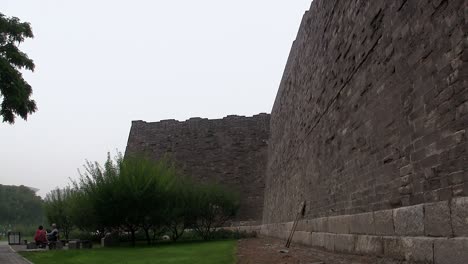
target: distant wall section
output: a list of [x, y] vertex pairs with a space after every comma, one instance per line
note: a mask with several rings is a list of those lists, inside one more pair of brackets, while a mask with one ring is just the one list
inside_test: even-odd
[[237, 220], [242, 221], [261, 221], [262, 213], [264, 189], [264, 176], [266, 168], [267, 154], [267, 143], [269, 136], [269, 128], [270, 114], [260, 114], [252, 117], [232, 116], [213, 120], [198, 118], [193, 118], [183, 122], [171, 120], [149, 123], [142, 121], [133, 121], [125, 155], [144, 154], [156, 160], [167, 154], [171, 156], [183, 170], [187, 176], [192, 177], [200, 182], [216, 182], [232, 188], [241, 194], [241, 206]]

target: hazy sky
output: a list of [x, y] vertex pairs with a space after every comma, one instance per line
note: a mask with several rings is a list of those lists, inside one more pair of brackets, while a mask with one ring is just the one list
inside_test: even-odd
[[107, 152], [118, 150], [124, 152], [132, 120], [157, 121], [163, 119], [185, 120], [191, 117], [221, 118], [230, 114], [250, 116], [262, 112], [270, 112], [290, 49], [297, 32], [303, 13], [309, 8], [311, 0], [198, 0], [181, 0], [177, 1], [147, 0], [120, 1], [110, 0], [0, 0], [0, 12], [8, 16], [15, 16], [32, 24], [35, 38], [28, 40], [19, 47], [35, 61], [37, 71], [23, 75], [32, 86], [39, 110], [26, 121], [18, 119], [14, 125], [0, 123], [0, 184], [18, 185], [23, 184], [41, 189], [39, 194], [43, 195], [53, 188], [67, 186], [69, 179], [78, 177], [77, 169], [87, 160], [104, 162]]

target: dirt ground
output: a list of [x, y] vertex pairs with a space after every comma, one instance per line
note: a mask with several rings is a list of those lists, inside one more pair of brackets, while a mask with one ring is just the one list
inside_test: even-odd
[[285, 241], [271, 238], [255, 238], [253, 239], [245, 239], [239, 240], [238, 251], [238, 264], [397, 264], [400, 262], [395, 262], [390, 260], [379, 258], [350, 255], [334, 254], [295, 244], [292, 244], [288, 253], [281, 253], [280, 250], [285, 249], [284, 247]]

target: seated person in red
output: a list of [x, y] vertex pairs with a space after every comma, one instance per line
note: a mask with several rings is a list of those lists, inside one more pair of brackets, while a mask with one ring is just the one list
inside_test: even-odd
[[44, 246], [47, 245], [48, 242], [46, 232], [43, 228], [43, 226], [39, 226], [38, 229], [35, 234], [34, 239], [36, 243], [36, 245], [40, 246]]

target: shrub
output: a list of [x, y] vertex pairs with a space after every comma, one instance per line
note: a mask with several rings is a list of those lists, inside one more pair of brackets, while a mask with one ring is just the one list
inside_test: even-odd
[[165, 199], [170, 182], [175, 174], [175, 169], [164, 160], [155, 163], [143, 158], [129, 158], [124, 160], [121, 155], [117, 156], [113, 161], [108, 154], [108, 159], [102, 168], [97, 162], [93, 164], [89, 163], [85, 166], [85, 171], [78, 183], [75, 183], [76, 189], [80, 190], [87, 198], [90, 208], [90, 210], [94, 216], [93, 219], [94, 223], [83, 223], [86, 225], [103, 226], [109, 230], [119, 229], [129, 233], [131, 238], [132, 244], [135, 244], [136, 234], [139, 229], [143, 230], [148, 243], [151, 243], [150, 230], [154, 230], [163, 223], [162, 216], [165, 211]]
[[96, 238], [85, 240], [96, 240], [107, 232], [116, 232], [121, 234], [121, 240], [129, 240], [134, 246], [136, 240], [143, 238], [150, 244], [167, 232], [173, 241], [177, 241], [184, 233], [186, 229], [192, 229], [197, 232], [198, 236], [206, 240], [214, 238], [213, 232], [236, 214], [239, 204], [237, 196], [223, 187], [215, 184], [200, 185], [183, 176], [169, 160], [163, 159], [156, 162], [140, 157], [129, 157], [125, 159], [119, 154], [113, 160], [109, 155], [104, 165], [88, 162], [84, 165], [84, 172], [80, 174], [80, 179], [72, 184], [72, 188], [54, 190], [46, 197], [46, 210], [49, 221], [57, 223], [66, 233], [67, 238], [72, 226], [76, 227], [82, 232], [77, 234], [81, 237], [89, 237], [89, 234], [95, 234]]
[[226, 221], [235, 216], [239, 207], [239, 200], [235, 194], [220, 186], [215, 184], [206, 184], [198, 187], [195, 192], [193, 205], [195, 221], [194, 222], [194, 229], [204, 240], [208, 240], [212, 239], [212, 234], [215, 229], [222, 226]]
[[72, 191], [70, 188], [61, 189], [57, 188], [46, 195], [44, 206], [45, 210], [46, 216], [50, 224], [55, 223], [64, 235], [66, 240], [69, 238], [69, 234], [73, 226], [71, 218], [71, 206], [70, 206]]
[[102, 237], [103, 237], [103, 234], [96, 232], [92, 232], [76, 230], [72, 230], [69, 235], [70, 239], [88, 240], [91, 241], [96, 242], [100, 242]]

